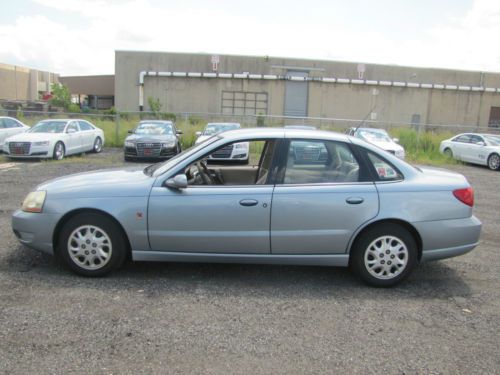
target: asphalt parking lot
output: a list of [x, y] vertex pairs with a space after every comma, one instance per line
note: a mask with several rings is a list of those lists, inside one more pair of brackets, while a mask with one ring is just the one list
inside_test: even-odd
[[124, 165], [117, 151], [54, 162], [0, 163], [0, 374], [38, 374], [99, 373], [106, 374], [173, 373], [246, 374], [268, 373], [431, 374], [500, 374], [500, 277], [500, 201], [498, 197], [500, 173], [476, 166], [458, 165], [449, 167], [464, 174], [476, 190], [475, 214], [484, 222], [481, 243], [473, 252], [457, 258], [420, 265], [407, 282], [393, 289], [376, 289], [364, 286], [347, 269], [339, 268], [202, 264], [140, 263], [129, 264], [108, 278], [90, 279], [75, 276], [50, 257], [21, 246], [11, 231], [10, 216], [30, 190], [42, 181], [71, 173]]

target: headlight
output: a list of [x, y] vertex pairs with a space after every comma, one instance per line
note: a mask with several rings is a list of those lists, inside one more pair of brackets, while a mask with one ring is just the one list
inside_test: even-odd
[[50, 143], [50, 141], [40, 141], [38, 142], [34, 142], [33, 145], [36, 146], [48, 146]]
[[125, 147], [135, 147], [134, 143], [130, 141], [125, 141]]
[[175, 143], [175, 141], [168, 141], [166, 142], [162, 142], [162, 147], [165, 148], [169, 147], [173, 147]]
[[235, 149], [246, 149], [247, 147], [247, 143], [236, 143], [234, 146]]
[[24, 200], [22, 206], [22, 210], [26, 212], [36, 212], [38, 213], [42, 211], [43, 206], [46, 196], [46, 191], [35, 191], [29, 193]]

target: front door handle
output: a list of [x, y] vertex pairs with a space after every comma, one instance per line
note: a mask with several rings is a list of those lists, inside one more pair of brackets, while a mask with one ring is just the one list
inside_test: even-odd
[[253, 199], [244, 199], [239, 201], [239, 204], [246, 207], [254, 206], [258, 204], [258, 201]]
[[346, 202], [349, 204], [353, 204], [355, 205], [360, 204], [364, 202], [364, 199], [360, 197], [350, 197], [346, 199]]

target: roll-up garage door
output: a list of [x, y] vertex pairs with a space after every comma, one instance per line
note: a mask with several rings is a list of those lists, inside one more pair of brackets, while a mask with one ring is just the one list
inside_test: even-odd
[[[307, 117], [308, 88], [308, 81], [303, 81], [305, 82], [288, 80], [286, 81], [285, 96], [285, 100], [284, 115], [286, 116]], [[288, 71], [288, 76], [294, 76], [307, 77], [309, 73], [302, 71]]]

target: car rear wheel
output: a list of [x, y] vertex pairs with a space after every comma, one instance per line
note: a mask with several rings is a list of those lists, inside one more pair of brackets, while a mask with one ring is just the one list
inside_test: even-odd
[[65, 154], [65, 147], [63, 143], [59, 141], [55, 144], [53, 152], [53, 159], [57, 160], [61, 160], [64, 158]]
[[496, 170], [500, 169], [500, 156], [497, 154], [494, 154], [490, 155], [487, 162], [488, 164], [489, 169], [494, 170]]
[[95, 153], [100, 153], [102, 150], [102, 139], [100, 137], [96, 137], [95, 141], [94, 142], [93, 150], [91, 150]]
[[127, 251], [127, 246], [122, 231], [114, 221], [104, 215], [93, 213], [82, 213], [70, 219], [63, 227], [59, 236], [59, 253], [64, 262], [73, 272], [85, 276], [102, 276], [107, 274], [122, 265], [126, 257]]
[[453, 153], [451, 149], [450, 148], [446, 148], [444, 151], [444, 153], [447, 157], [452, 158], [453, 158]]
[[417, 262], [417, 248], [416, 243], [413, 237], [406, 229], [399, 225], [395, 224], [382, 224], [369, 229], [360, 235], [354, 244], [351, 256], [351, 265], [357, 275], [361, 277], [363, 281], [370, 285], [378, 287], [388, 287], [396, 285], [408, 277], [415, 266]]

